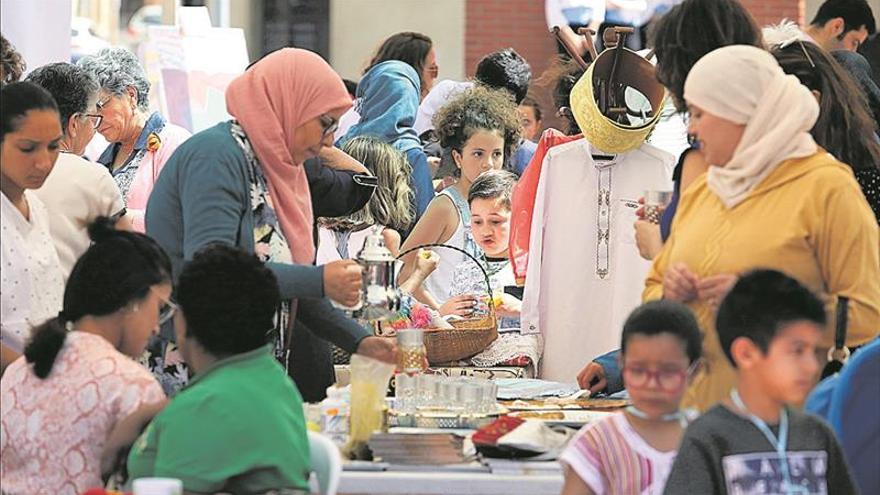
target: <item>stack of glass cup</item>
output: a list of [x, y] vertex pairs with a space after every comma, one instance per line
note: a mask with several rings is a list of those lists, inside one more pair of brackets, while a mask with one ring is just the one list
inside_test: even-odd
[[398, 374], [395, 391], [395, 408], [399, 413], [412, 414], [420, 410], [429, 409], [433, 411], [443, 410], [462, 415], [478, 415], [494, 413], [497, 408], [496, 404], [497, 386], [490, 380], [471, 377], [462, 377], [452, 378], [439, 375], [423, 373], [415, 375]]

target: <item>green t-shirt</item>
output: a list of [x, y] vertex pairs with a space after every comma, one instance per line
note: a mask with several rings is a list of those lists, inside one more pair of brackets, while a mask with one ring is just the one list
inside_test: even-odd
[[131, 480], [141, 477], [165, 477], [181, 479], [187, 491], [210, 493], [222, 490], [238, 493], [260, 493], [273, 489], [287, 488], [308, 490], [310, 456], [301, 396], [280, 365], [273, 359], [267, 347], [221, 360], [195, 377], [150, 424], [133, 446], [128, 458], [128, 469]]

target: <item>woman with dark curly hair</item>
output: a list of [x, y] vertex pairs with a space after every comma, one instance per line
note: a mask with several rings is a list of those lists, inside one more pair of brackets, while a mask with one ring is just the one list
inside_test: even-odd
[[88, 230], [93, 243], [75, 264], [66, 285], [62, 312], [35, 329], [24, 351], [24, 357], [10, 365], [0, 382], [1, 423], [4, 435], [0, 455], [4, 491], [10, 493], [46, 493], [75, 495], [93, 487], [102, 486], [100, 462], [110, 431], [141, 406], [155, 408], [166, 400], [162, 389], [149, 370], [135, 361], [143, 352], [149, 338], [175, 312], [176, 306], [169, 300], [171, 292], [171, 266], [169, 258], [156, 242], [143, 234], [115, 230], [112, 219], [101, 217]]
[[[450, 153], [456, 167], [457, 183], [445, 189], [431, 202], [402, 247], [402, 251], [424, 244], [443, 243], [461, 248], [475, 256], [482, 255], [474, 240], [470, 228], [470, 212], [466, 199], [471, 185], [484, 171], [501, 169], [520, 142], [521, 128], [516, 105], [506, 93], [476, 86], [455, 97], [435, 115], [434, 122], [441, 146]], [[450, 298], [452, 278], [456, 266], [466, 258], [462, 255], [451, 250], [441, 253], [440, 267], [425, 281], [424, 290], [417, 290], [416, 297], [429, 306], [444, 313], [466, 316], [472, 313], [475, 300], [474, 295], [463, 295]], [[414, 253], [404, 257], [405, 265], [401, 273], [401, 280], [405, 280], [412, 270]]]
[[273, 356], [270, 346], [280, 294], [276, 277], [256, 256], [229, 246], [215, 244], [202, 249], [183, 269], [177, 284], [177, 300], [181, 310], [173, 319], [178, 344], [184, 358], [195, 374], [190, 382], [149, 425], [132, 446], [127, 464], [130, 477], [168, 477], [182, 480], [186, 493], [263, 493], [273, 490], [308, 490], [310, 459], [302, 401], [297, 389]]

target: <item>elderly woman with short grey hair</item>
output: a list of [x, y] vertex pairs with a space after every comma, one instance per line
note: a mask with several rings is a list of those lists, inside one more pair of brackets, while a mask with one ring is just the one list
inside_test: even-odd
[[188, 131], [167, 121], [160, 113], [149, 111], [148, 102], [150, 83], [139, 61], [131, 51], [123, 48], [108, 48], [100, 51], [97, 55], [84, 57], [77, 62], [96, 79], [100, 87], [98, 94], [97, 111], [102, 118], [98, 131], [110, 144], [97, 161], [109, 169], [122, 193], [135, 230], [144, 232], [144, 214], [148, 198], [162, 168], [175, 149], [191, 135]]

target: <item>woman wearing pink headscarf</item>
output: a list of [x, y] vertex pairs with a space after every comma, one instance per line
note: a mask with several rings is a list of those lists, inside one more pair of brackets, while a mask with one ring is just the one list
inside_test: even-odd
[[[354, 352], [393, 362], [396, 348], [390, 343], [373, 335], [330, 305], [327, 297], [350, 305], [359, 296], [360, 270], [351, 260], [314, 267], [315, 249], [312, 235], [313, 217], [308, 181], [302, 163], [331, 145], [339, 117], [352, 105], [341, 78], [317, 55], [306, 50], [287, 48], [268, 54], [231, 83], [226, 92], [227, 108], [234, 119], [199, 132], [178, 148], [157, 180], [147, 207], [146, 230], [171, 256], [175, 280], [184, 265], [200, 249], [215, 242], [232, 245], [256, 254], [277, 275], [283, 300], [277, 329], [265, 329], [272, 335], [278, 359], [286, 363], [293, 317], [348, 352]], [[168, 370], [166, 364], [157, 359], [153, 365]], [[178, 378], [165, 375], [166, 381]]]

